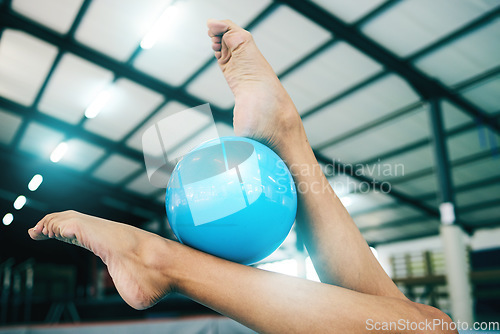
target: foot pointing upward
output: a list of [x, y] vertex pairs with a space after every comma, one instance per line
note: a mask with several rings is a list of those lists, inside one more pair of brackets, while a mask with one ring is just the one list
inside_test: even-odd
[[298, 113], [292, 101], [269, 64], [258, 49], [250, 33], [228, 20], [221, 21], [215, 20], [209, 20], [207, 24], [209, 29], [208, 33], [212, 40], [212, 48], [215, 52], [215, 56], [229, 86], [235, 97], [234, 120], [234, 130], [237, 135], [253, 138], [269, 145], [280, 153], [297, 140], [306, 141], [305, 133]]

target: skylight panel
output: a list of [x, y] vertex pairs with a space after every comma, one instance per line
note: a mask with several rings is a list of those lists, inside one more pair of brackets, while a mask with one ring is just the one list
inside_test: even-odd
[[261, 52], [273, 68], [278, 74], [333, 37], [330, 32], [324, 29], [287, 6], [282, 5], [268, 18], [261, 23], [251, 31], [254, 39]]
[[55, 31], [61, 34], [64, 34], [68, 32], [84, 0], [14, 0], [11, 5], [12, 9], [18, 13]]
[[354, 217], [354, 221], [355, 221], [358, 227], [371, 227], [383, 225], [383, 224], [408, 218], [409, 219], [414, 217], [423, 216], [421, 212], [408, 206], [396, 206], [398, 207], [378, 210], [374, 212], [369, 213], [360, 215]]
[[473, 120], [471, 116], [465, 113], [465, 112], [458, 108], [453, 104], [445, 100], [441, 102], [442, 113], [443, 117], [444, 126], [446, 130], [450, 130], [463, 125], [469, 123]]
[[382, 70], [382, 66], [367, 56], [348, 44], [343, 42], [339, 42], [316, 56], [299, 68], [288, 75], [282, 80], [283, 84], [294, 101], [299, 113], [304, 113], [314, 106], [319, 104]]
[[73, 169], [80, 171], [84, 171], [94, 164], [97, 160], [103, 156], [105, 152], [104, 148], [92, 144], [80, 139], [75, 138], [67, 141], [68, 148], [66, 153], [59, 162], [59, 164], [64, 165]]
[[454, 186], [459, 186], [470, 183], [493, 177], [500, 176], [499, 160], [492, 157], [492, 158], [481, 159], [481, 160], [454, 168], [452, 170], [452, 174], [453, 182]]
[[90, 119], [85, 122], [84, 128], [90, 131], [113, 140], [120, 140], [159, 105], [163, 100], [163, 96], [147, 88], [127, 79], [120, 79], [116, 81], [111, 89], [111, 98], [107, 104], [96, 118]]
[[120, 61], [124, 61], [128, 59], [139, 45], [140, 41], [149, 28], [151, 24], [165, 8], [169, 2], [162, 0], [136, 1], [102, 0], [97, 1], [92, 1], [76, 32], [75, 37], [77, 41], [113, 58]]
[[9, 145], [12, 141], [18, 130], [22, 122], [22, 118], [19, 116], [5, 111], [0, 108], [0, 143], [5, 145]]
[[500, 19], [497, 19], [486, 26], [469, 34], [450, 44], [445, 45], [439, 49], [417, 60], [415, 64], [418, 68], [430, 76], [436, 78], [448, 86], [452, 86], [493, 68], [500, 64], [500, 40], [498, 32], [500, 29]]
[[374, 120], [411, 104], [419, 100], [419, 96], [414, 91], [406, 82], [396, 75], [388, 75], [362, 88], [332, 104], [327, 106], [304, 119], [304, 124], [308, 137], [309, 141], [313, 147], [324, 142], [350, 131]]
[[210, 40], [207, 34], [206, 20], [210, 18], [230, 19], [241, 26], [245, 26], [269, 4], [270, 0], [259, 0], [255, 1], [239, 0], [226, 1], [218, 0], [213, 1], [199, 0], [185, 0], [174, 3], [175, 11], [172, 18], [163, 23], [159, 22], [163, 26], [154, 46], [147, 50], [142, 50], [134, 62], [134, 67], [171, 85], [178, 86], [183, 83], [208, 60], [214, 55], [210, 45]]
[[[144, 173], [140, 175], [136, 178], [126, 185], [126, 189], [132, 191], [141, 195], [152, 195], [160, 190], [160, 189], [155, 187], [150, 183], [147, 175], [145, 171]], [[166, 175], [164, 179], [168, 180], [168, 176], [167, 178]], [[163, 172], [158, 172], [161, 173]]]
[[372, 177], [378, 180], [388, 180], [400, 178], [415, 172], [434, 167], [434, 158], [431, 146], [427, 145], [417, 149], [411, 150], [393, 157], [379, 161], [378, 163], [366, 166], [363, 166], [362, 170], [366, 176]]
[[[447, 142], [448, 146], [449, 158], [452, 161], [483, 152], [491, 151], [492, 145], [500, 146], [500, 136], [486, 133], [487, 130], [483, 128], [481, 130], [475, 127], [470, 130], [453, 136], [448, 138]], [[494, 139], [494, 143], [490, 142]]]
[[461, 95], [466, 99], [477, 106], [482, 110], [488, 113], [495, 113], [500, 111], [500, 74], [490, 79], [480, 83], [461, 92]]
[[103, 88], [110, 85], [114, 75], [109, 71], [92, 63], [74, 55], [69, 53], [64, 55], [54, 72], [46, 88], [39, 105], [39, 110], [44, 113], [52, 116], [72, 124], [76, 124], [82, 119], [84, 111]]
[[358, 0], [354, 1], [336, 0], [312, 0], [316, 3], [328, 11], [335, 16], [343, 20], [348, 23], [352, 23], [357, 20], [361, 18], [388, 0]]
[[217, 63], [212, 63], [209, 67], [190, 84], [187, 88], [188, 93], [194, 95], [203, 100], [203, 102], [209, 102], [220, 108], [225, 109], [231, 108], [234, 104], [234, 97]]
[[431, 193], [437, 193], [438, 190], [437, 185], [437, 177], [435, 174], [431, 174], [425, 176], [407, 181], [403, 183], [393, 184], [392, 188], [398, 191], [400, 191], [409, 196], [416, 197], [424, 194]]
[[[132, 147], [145, 153], [151, 156], [161, 156], [166, 153], [169, 154], [173, 150], [197, 135], [201, 131], [207, 128], [212, 124], [211, 120], [209, 116], [198, 111], [187, 107], [177, 102], [170, 102], [151, 120], [138, 130], [130, 139], [127, 144]], [[162, 148], [166, 152], [157, 152], [158, 146], [155, 141], [159, 140], [156, 136], [152, 138], [143, 136], [146, 130], [164, 119], [166, 120], [161, 123], [161, 131], [164, 132], [165, 137], [162, 138]]]
[[36, 122], [31, 122], [27, 127], [20, 142], [19, 147], [20, 150], [33, 154], [39, 157], [48, 159], [50, 155], [59, 143], [63, 140], [64, 136], [61, 132], [58, 131]]
[[23, 105], [28, 106], [32, 104], [48, 73], [56, 56], [58, 49], [54, 46], [46, 42], [20, 31], [8, 29], [3, 31], [0, 41], [0, 95]]
[[406, 57], [458, 29], [477, 18], [498, 5], [497, 1], [441, 0], [405, 0], [397, 4], [392, 8], [364, 25], [362, 29], [364, 33], [401, 57]]
[[355, 137], [348, 139], [321, 151], [326, 155], [342, 161], [351, 163], [373, 158], [380, 154], [406, 145], [429, 136], [429, 126], [427, 114], [422, 107], [412, 112], [361, 134]]
[[500, 200], [500, 184], [493, 184], [487, 186], [459, 192], [455, 195], [458, 206], [470, 205], [497, 199]]
[[127, 157], [120, 154], [113, 154], [103, 162], [92, 174], [94, 177], [109, 183], [115, 184], [119, 183], [134, 173], [141, 169], [142, 165], [140, 162], [131, 159]]

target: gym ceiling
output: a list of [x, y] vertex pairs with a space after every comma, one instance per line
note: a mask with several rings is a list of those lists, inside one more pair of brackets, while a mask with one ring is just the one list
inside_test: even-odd
[[[468, 231], [500, 224], [500, 162], [498, 149], [500, 125], [500, 0], [279, 0], [177, 0], [176, 11], [163, 27], [165, 32], [151, 49], [140, 48], [141, 39], [165, 8], [167, 0], [133, 1], [91, 0], [5, 0], [0, 3], [0, 217], [11, 211], [15, 219], [9, 226], [0, 225], [2, 258], [7, 245], [31, 249], [26, 230], [48, 212], [72, 209], [139, 226], [165, 235], [164, 190], [149, 185], [143, 161], [141, 135], [148, 126], [171, 114], [209, 101], [220, 135], [231, 135], [233, 98], [212, 55], [205, 25], [206, 18], [229, 18], [248, 29], [292, 97], [302, 117], [309, 140], [335, 188], [369, 243], [375, 245], [433, 235], [439, 233], [438, 187], [428, 108], [440, 107], [459, 222]], [[191, 126], [177, 130], [178, 141], [166, 150], [190, 146], [208, 125], [203, 115], [194, 115]], [[103, 91], [111, 92], [98, 117], [88, 119], [83, 113]], [[58, 163], [50, 162], [50, 155], [61, 142], [67, 143], [68, 151]], [[36, 173], [45, 179], [37, 191], [28, 191], [27, 184]], [[16, 211], [12, 204], [19, 194], [28, 198], [23, 209]]]

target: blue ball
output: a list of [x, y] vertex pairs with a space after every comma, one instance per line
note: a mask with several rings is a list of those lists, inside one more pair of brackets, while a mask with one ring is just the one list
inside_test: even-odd
[[166, 209], [169, 222], [173, 231], [181, 243], [228, 260], [244, 264], [254, 263], [268, 256], [278, 248], [287, 236], [295, 220], [297, 205], [296, 191], [292, 176], [281, 158], [268, 147], [254, 140], [241, 137], [224, 137], [208, 141], [191, 151], [179, 161], [171, 175], [166, 191]]

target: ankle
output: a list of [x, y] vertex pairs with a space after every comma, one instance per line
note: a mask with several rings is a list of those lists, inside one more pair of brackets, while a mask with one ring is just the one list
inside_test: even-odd
[[144, 270], [154, 274], [156, 285], [160, 286], [167, 287], [166, 292], [174, 292], [178, 291], [179, 282], [182, 276], [183, 261], [181, 248], [186, 247], [177, 242], [154, 235], [150, 240], [146, 240], [142, 248], [142, 255], [140, 256]]

